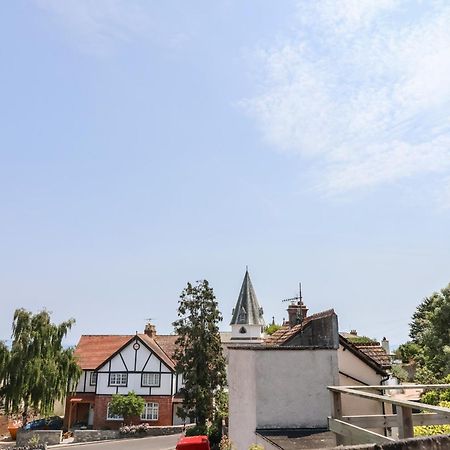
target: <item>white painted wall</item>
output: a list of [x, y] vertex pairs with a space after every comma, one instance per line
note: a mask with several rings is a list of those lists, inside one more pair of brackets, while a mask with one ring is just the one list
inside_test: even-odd
[[[238, 339], [244, 341], [249, 344], [257, 342], [262, 340], [263, 334], [261, 330], [261, 326], [259, 325], [235, 324], [230, 327], [232, 328], [231, 339], [231, 343], [235, 343]], [[239, 330], [243, 327], [246, 329], [246, 333], [240, 333]]]
[[[341, 345], [338, 350], [339, 372], [340, 370], [339, 385], [379, 385], [382, 379], [381, 375], [355, 355]], [[342, 395], [342, 403], [343, 415], [355, 415], [378, 414], [382, 414], [382, 408], [380, 403], [372, 400], [364, 399], [348, 395]]]
[[90, 383], [90, 375], [93, 371], [86, 371], [84, 370], [80, 378], [77, 383], [76, 392], [95, 392], [96, 388], [96, 386], [95, 385], [91, 386]]
[[247, 349], [229, 348], [229, 430], [231, 440], [238, 449], [246, 449], [257, 440], [255, 433], [256, 428], [315, 427], [327, 427], [327, 418], [331, 412], [331, 401], [327, 386], [338, 384], [338, 362], [336, 350], [321, 350]]
[[229, 376], [228, 380], [229, 398], [229, 435], [235, 447], [240, 450], [248, 448], [256, 439], [255, 433], [256, 425], [256, 384], [255, 379], [256, 351], [245, 351], [229, 349]]

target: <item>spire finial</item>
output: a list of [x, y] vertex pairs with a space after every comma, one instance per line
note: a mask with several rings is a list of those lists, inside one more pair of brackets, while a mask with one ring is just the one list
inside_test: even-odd
[[248, 272], [248, 265], [246, 265], [246, 272]]

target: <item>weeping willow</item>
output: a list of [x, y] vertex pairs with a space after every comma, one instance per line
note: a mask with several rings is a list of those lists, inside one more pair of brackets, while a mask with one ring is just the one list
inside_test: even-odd
[[55, 400], [63, 400], [67, 393], [74, 390], [76, 384], [81, 374], [81, 370], [75, 360], [72, 348], [63, 348], [62, 341], [75, 322], [73, 318], [58, 325], [52, 323], [49, 312], [45, 310], [34, 314], [24, 309], [17, 309], [14, 314], [12, 330], [12, 343], [9, 349], [2, 343], [0, 347], [0, 393], [4, 400], [6, 414], [21, 414], [25, 426], [30, 409], [36, 411], [43, 415], [52, 414]]

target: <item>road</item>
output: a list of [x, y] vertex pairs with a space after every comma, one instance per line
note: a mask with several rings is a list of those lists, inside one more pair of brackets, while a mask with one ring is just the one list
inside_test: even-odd
[[130, 439], [122, 439], [113, 441], [89, 443], [90, 444], [71, 444], [64, 447], [64, 449], [89, 450], [119, 450], [123, 449], [130, 450], [170, 450], [175, 449], [177, 441], [179, 440], [180, 434], [175, 435]]

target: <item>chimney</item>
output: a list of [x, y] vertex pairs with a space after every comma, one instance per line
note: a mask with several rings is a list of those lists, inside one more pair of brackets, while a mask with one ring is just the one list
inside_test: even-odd
[[303, 317], [302, 315], [303, 309], [300, 304], [292, 303], [291, 303], [287, 309], [289, 326], [291, 328], [296, 325], [302, 322]]
[[390, 354], [390, 348], [389, 341], [385, 338], [387, 337], [383, 337], [383, 339], [381, 343], [382, 348], [383, 348], [388, 355]]
[[350, 333], [351, 335], [356, 336], [357, 336], [357, 330], [353, 329], [350, 331]]
[[155, 338], [156, 336], [156, 329], [155, 325], [154, 325], [149, 322], [148, 322], [145, 327], [144, 332], [147, 336], [151, 338]]

